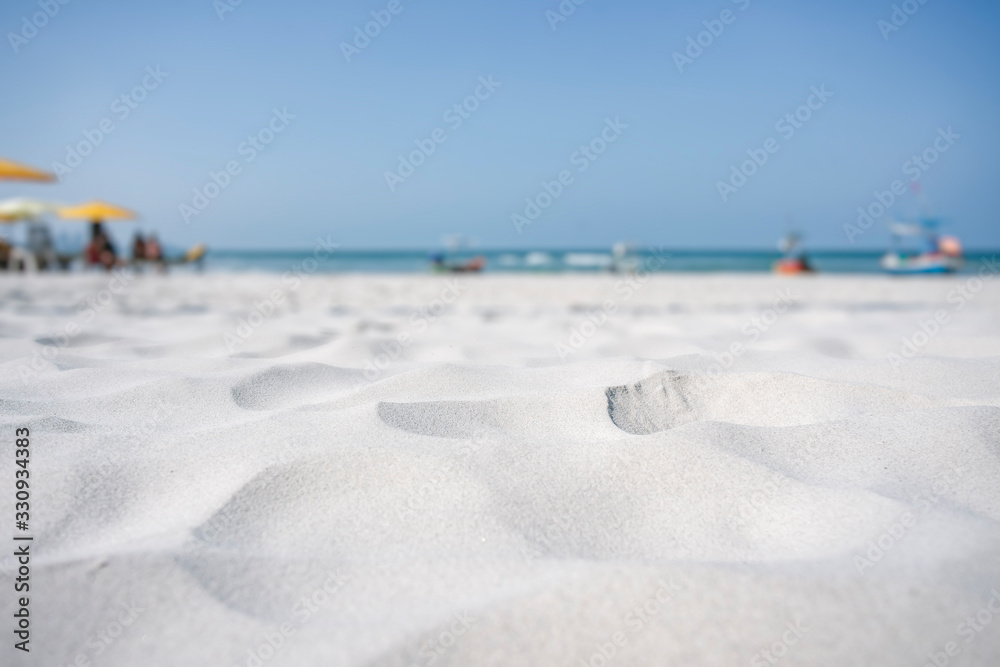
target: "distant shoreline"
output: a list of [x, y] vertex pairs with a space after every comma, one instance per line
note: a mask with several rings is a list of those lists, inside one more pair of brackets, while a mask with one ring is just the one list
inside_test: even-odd
[[[610, 272], [616, 262], [609, 249], [507, 250], [464, 249], [452, 252], [437, 250], [375, 250], [354, 249], [336, 251], [312, 269], [321, 273], [424, 273], [430, 271], [430, 256], [440, 253], [455, 261], [483, 255], [486, 259], [486, 272], [543, 274], [554, 273], [595, 273]], [[776, 250], [665, 250], [655, 254], [665, 259], [654, 264], [644, 261], [654, 256], [654, 251], [642, 249], [630, 254], [623, 271], [630, 266], [641, 267], [656, 273], [769, 273], [773, 263], [783, 255]], [[252, 271], [277, 272], [294, 271], [299, 264], [311, 261], [312, 250], [260, 250], [210, 249], [205, 261], [205, 269], [213, 271]], [[811, 262], [820, 273], [847, 274], [883, 274], [879, 261], [885, 251], [812, 250], [807, 253]], [[999, 255], [999, 251], [973, 251], [966, 254], [966, 271], [974, 270], [984, 259]]]

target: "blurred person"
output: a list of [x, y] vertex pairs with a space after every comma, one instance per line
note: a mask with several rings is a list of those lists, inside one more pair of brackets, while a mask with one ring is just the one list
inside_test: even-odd
[[151, 233], [145, 242], [145, 259], [156, 262], [163, 262], [163, 255], [162, 248], [155, 233]]
[[87, 265], [95, 265], [99, 263], [101, 258], [101, 253], [105, 245], [105, 240], [102, 232], [99, 227], [95, 227], [92, 232], [91, 239], [85, 250], [84, 260]]
[[106, 270], [110, 270], [119, 263], [115, 246], [110, 238], [103, 230], [99, 224], [93, 226], [92, 238], [85, 251], [85, 261], [87, 265], [102, 265]]
[[145, 256], [146, 260], [155, 263], [161, 272], [165, 272], [167, 267], [162, 248], [155, 233], [151, 233], [146, 239], [145, 248]]
[[146, 242], [141, 233], [137, 231], [134, 237], [132, 249], [132, 257], [134, 261], [141, 261], [146, 259]]
[[110, 237], [102, 232], [101, 235], [102, 239], [102, 243], [99, 254], [99, 262], [109, 271], [119, 263], [115, 246]]
[[12, 247], [5, 238], [0, 237], [0, 270], [7, 270], [9, 262], [10, 264]]
[[33, 222], [27, 226], [27, 237], [24, 250], [34, 257], [38, 270], [51, 270], [57, 268], [58, 260], [53, 244], [51, 232], [48, 226], [41, 222]]

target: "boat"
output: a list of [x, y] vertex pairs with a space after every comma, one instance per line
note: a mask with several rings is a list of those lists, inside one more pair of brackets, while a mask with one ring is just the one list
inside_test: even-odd
[[772, 267], [775, 272], [782, 275], [791, 275], [812, 273], [816, 270], [811, 266], [801, 246], [801, 236], [796, 233], [789, 233], [779, 241], [778, 248], [784, 253], [784, 257], [775, 262]]
[[444, 256], [440, 254], [436, 254], [431, 257], [432, 269], [435, 273], [472, 273], [481, 272], [485, 267], [487, 262], [485, 256], [477, 256], [463, 262], [446, 262]]
[[922, 218], [918, 223], [894, 222], [890, 223], [892, 238], [890, 250], [882, 257], [881, 266], [887, 272], [895, 275], [940, 274], [952, 273], [960, 269], [964, 263], [961, 242], [955, 237], [938, 235], [939, 221], [933, 218]]
[[[481, 272], [485, 269], [487, 262], [486, 257], [479, 255], [463, 261], [447, 261], [445, 252], [437, 252], [431, 255], [431, 268], [433, 273], [476, 273]], [[451, 255], [460, 253], [475, 245], [475, 240], [460, 234], [449, 234], [442, 237], [442, 241], [447, 249], [447, 253]]]

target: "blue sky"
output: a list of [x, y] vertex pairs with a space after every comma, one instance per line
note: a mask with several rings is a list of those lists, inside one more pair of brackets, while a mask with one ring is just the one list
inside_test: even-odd
[[[305, 248], [320, 234], [348, 247], [433, 247], [448, 233], [466, 234], [487, 247], [604, 247], [618, 240], [678, 247], [771, 248], [790, 217], [816, 247], [850, 247], [844, 228], [897, 179], [910, 183], [903, 164], [933, 146], [940, 127], [960, 136], [920, 175], [924, 209], [941, 215], [969, 247], [1000, 248], [995, 185], [1000, 179], [1000, 39], [1000, 4], [989, 2], [928, 0], [885, 40], [877, 21], [890, 21], [893, 2], [772, 0], [679, 2], [587, 0], [554, 28], [545, 11], [558, 11], [558, 1], [496, 0], [491, 2], [400, 0], [390, 23], [348, 62], [341, 50], [390, 0], [339, 3], [245, 0], [220, 16], [220, 0], [180, 0], [164, 3], [41, 0], [59, 9], [35, 33], [23, 24], [40, 10], [39, 0], [6, 0], [0, 10], [0, 68], [5, 86], [2, 156], [49, 168], [107, 121], [115, 128], [56, 185], [0, 183], [0, 198], [23, 195], [69, 202], [101, 198], [140, 210], [144, 229], [154, 228], [173, 246], [203, 240], [218, 248]], [[779, 148], [724, 202], [718, 184], [771, 138]], [[512, 219], [566, 169], [573, 179], [541, 214], [517, 234]], [[440, 127], [447, 139], [391, 191], [385, 175]], [[774, 125], [822, 86], [833, 94], [787, 139]], [[726, 9], [731, 21], [681, 72], [674, 57]], [[498, 85], [457, 128], [444, 115], [491, 76]], [[181, 211], [232, 161], [239, 170], [187, 223]], [[600, 137], [608, 118], [628, 127], [580, 172], [579, 148]], [[293, 116], [250, 161], [249, 137], [268, 127], [276, 108]], [[882, 248], [888, 237], [882, 225], [855, 239], [857, 248]], [[909, 190], [889, 207], [902, 216], [918, 212], [917, 198]], [[129, 109], [121, 99], [145, 79], [148, 86]], [[147, 67], [166, 74], [150, 79]]]

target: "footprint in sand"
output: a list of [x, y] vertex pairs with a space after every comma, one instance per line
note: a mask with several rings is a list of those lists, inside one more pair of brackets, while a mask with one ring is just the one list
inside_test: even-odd
[[790, 373], [731, 373], [723, 375], [696, 374], [672, 370], [658, 373], [633, 384], [610, 387], [605, 391], [609, 416], [616, 426], [631, 434], [644, 435], [667, 430], [695, 421], [719, 421], [743, 425], [781, 427], [794, 426], [854, 418], [876, 414], [928, 409], [961, 404], [883, 387], [821, 379]]
[[701, 419], [703, 414], [698, 399], [699, 389], [696, 385], [697, 377], [673, 371], [658, 373], [635, 384], [610, 387], [606, 390], [609, 414], [614, 424], [628, 433], [642, 435], [658, 432]]

